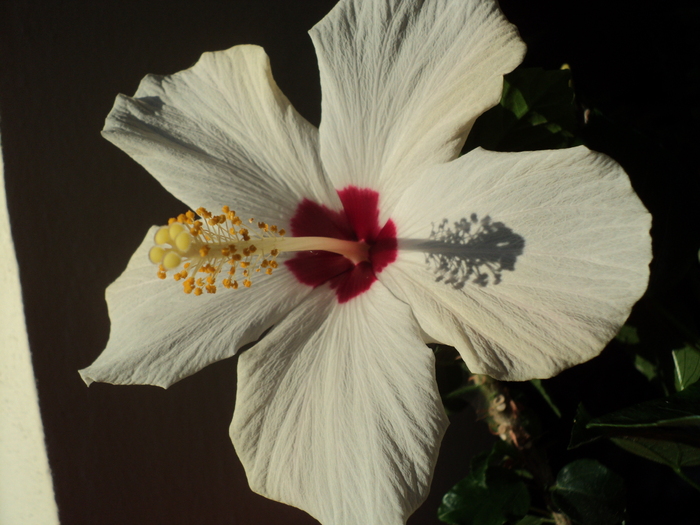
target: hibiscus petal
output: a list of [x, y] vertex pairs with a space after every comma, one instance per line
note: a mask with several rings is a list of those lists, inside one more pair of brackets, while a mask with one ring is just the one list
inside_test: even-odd
[[457, 347], [470, 370], [509, 381], [548, 377], [597, 355], [628, 317], [631, 307], [646, 289], [651, 255], [649, 231], [651, 218], [633, 190], [623, 169], [608, 157], [582, 147], [565, 150], [512, 153], [495, 153], [478, 149], [450, 163], [430, 169], [404, 196], [393, 215], [399, 231], [399, 258], [377, 277], [411, 306], [423, 330], [434, 339]]
[[401, 525], [427, 496], [440, 441], [448, 423], [435, 385], [433, 353], [422, 343], [421, 332], [409, 309], [378, 283], [369, 291], [342, 305], [328, 287], [319, 287], [257, 345], [239, 356], [238, 387], [231, 436], [238, 455], [245, 467], [251, 488], [260, 494], [302, 508], [325, 524], [346, 525], [384, 524]]
[[240, 212], [286, 227], [297, 205], [304, 197], [339, 207], [339, 202], [324, 173], [318, 155], [318, 130], [297, 113], [272, 79], [268, 56], [258, 46], [237, 46], [226, 51], [204, 54], [193, 68], [168, 76], [148, 76], [144, 78], [134, 98], [119, 95], [106, 121], [103, 135], [143, 165], [168, 191], [194, 209], [203, 205], [216, 213], [224, 203]]
[[311, 288], [301, 284], [289, 272], [282, 270], [255, 278], [252, 287], [235, 290], [224, 290], [199, 297], [185, 294], [181, 284], [169, 279], [164, 281], [156, 277], [156, 267], [148, 261], [148, 254], [157, 228], [154, 227], [132, 257], [126, 270], [106, 291], [111, 323], [111, 332], [107, 347], [92, 365], [79, 372], [88, 385], [94, 381], [116, 384], [148, 384], [166, 387], [216, 361], [232, 356], [238, 348], [259, 338], [265, 330], [282, 318], [310, 292]]
[[338, 189], [350, 184], [379, 190], [382, 198], [383, 223], [404, 189], [428, 166], [450, 160], [457, 156], [475, 119], [486, 110], [499, 102], [502, 90], [502, 75], [514, 69], [522, 59], [525, 49], [515, 27], [506, 20], [493, 0], [407, 0], [342, 0], [311, 32], [318, 56], [322, 87], [321, 155], [328, 174]]

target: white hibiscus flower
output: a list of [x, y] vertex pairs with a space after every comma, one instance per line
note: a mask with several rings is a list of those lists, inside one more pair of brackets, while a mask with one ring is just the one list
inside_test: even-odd
[[[120, 278], [106, 292], [113, 327], [107, 349], [81, 373], [86, 382], [169, 385], [263, 337], [239, 357], [236, 404], [230, 436], [256, 493], [302, 508], [326, 525], [402, 524], [426, 497], [447, 420], [436, 388], [433, 355], [424, 342], [436, 341], [455, 346], [471, 371], [507, 380], [544, 378], [597, 355], [622, 324], [646, 287], [650, 257], [649, 216], [617, 162], [585, 148], [518, 153], [494, 153], [479, 149], [457, 158], [475, 118], [500, 101], [503, 75], [519, 65], [526, 47], [492, 0], [343, 0], [310, 32], [318, 54], [323, 93], [321, 126], [318, 130], [297, 113], [274, 83], [266, 54], [257, 46], [242, 46], [206, 55], [191, 69], [166, 77], [146, 76], [134, 97], [118, 96], [103, 135], [138, 161], [170, 192], [193, 209], [225, 210], [199, 225], [191, 213], [167, 229], [152, 229]], [[261, 223], [258, 238], [230, 209]], [[158, 271], [149, 259], [164, 264]]]

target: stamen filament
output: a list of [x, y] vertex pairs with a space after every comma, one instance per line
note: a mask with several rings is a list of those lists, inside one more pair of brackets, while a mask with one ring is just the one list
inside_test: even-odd
[[[222, 283], [225, 288], [236, 289], [240, 285], [233, 278], [238, 269], [242, 270], [244, 288], [252, 285], [250, 278], [255, 272], [270, 275], [279, 266], [275, 259], [282, 252], [325, 251], [342, 255], [356, 265], [369, 260], [369, 246], [364, 242], [322, 237], [284, 237], [286, 230], [258, 221], [256, 233], [253, 218], [248, 219], [253, 232], [243, 227], [241, 218], [225, 206], [222, 215], [214, 215], [202, 208], [196, 210], [202, 220], [195, 220], [195, 213], [190, 211], [168, 221], [168, 225], [160, 228], [154, 238], [155, 245], [149, 251], [149, 260], [158, 266], [157, 277], [164, 279], [167, 271], [174, 270], [173, 278], [177, 281], [183, 280], [184, 293], [200, 296], [203, 292], [216, 293], [215, 279], [226, 263], [230, 266]], [[198, 277], [198, 273], [205, 273], [205, 279]]]

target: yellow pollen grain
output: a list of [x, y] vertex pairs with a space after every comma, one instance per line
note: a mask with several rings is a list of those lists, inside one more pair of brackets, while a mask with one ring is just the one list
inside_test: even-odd
[[168, 270], [173, 269], [179, 266], [181, 262], [181, 257], [176, 253], [171, 251], [171, 252], [166, 253], [163, 259], [162, 263], [164, 267]]
[[169, 231], [169, 227], [163, 227], [159, 228], [154, 237], [154, 243], [157, 245], [161, 245], [169, 242], [170, 240]]
[[273, 271], [273, 269], [271, 268], [266, 268], [268, 269], [264, 272], [268, 275], [271, 275]]
[[243, 281], [243, 285], [248, 288], [250, 288], [252, 284], [253, 283], [249, 280], [247, 279]]
[[175, 247], [182, 252], [187, 252], [191, 245], [193, 238], [189, 232], [185, 231], [180, 232], [175, 239]]
[[202, 258], [206, 257], [208, 254], [210, 249], [208, 245], [204, 245], [199, 249], [199, 253]]
[[207, 285], [206, 287], [206, 291], [211, 294], [217, 293], [216, 292], [217, 289], [216, 286], [211, 285]]
[[197, 297], [198, 296], [202, 295], [203, 292], [201, 288], [196, 288], [194, 289], [194, 293]]
[[153, 246], [149, 252], [149, 259], [153, 264], [157, 264], [161, 263], [165, 254], [165, 250], [159, 246]]

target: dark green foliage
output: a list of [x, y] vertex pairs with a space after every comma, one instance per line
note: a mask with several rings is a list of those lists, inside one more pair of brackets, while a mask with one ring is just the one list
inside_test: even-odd
[[625, 508], [625, 490], [622, 478], [597, 461], [586, 459], [582, 459], [572, 462], [561, 469], [556, 478], [556, 483], [552, 488], [552, 501], [558, 508], [575, 522], [584, 525], [613, 525], [623, 520]]

